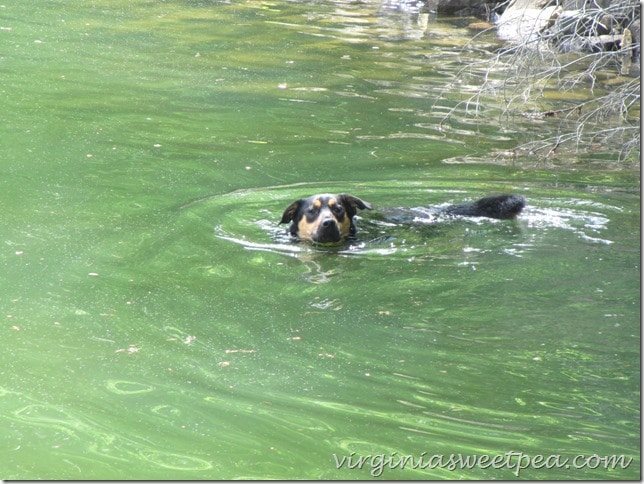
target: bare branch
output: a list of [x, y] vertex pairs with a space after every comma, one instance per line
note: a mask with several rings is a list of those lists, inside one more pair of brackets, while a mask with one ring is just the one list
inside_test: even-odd
[[[478, 116], [485, 107], [494, 106], [495, 99], [502, 99], [503, 105], [498, 107], [501, 119], [510, 119], [517, 115], [532, 119], [559, 119], [559, 134], [546, 140], [530, 141], [516, 149], [547, 158], [572, 148], [575, 152], [602, 151], [609, 152], [619, 150], [619, 158], [639, 157], [640, 135], [639, 126], [640, 82], [638, 67], [640, 51], [639, 38], [640, 7], [634, 0], [617, 0], [604, 9], [597, 6], [574, 12], [563, 12], [539, 35], [533, 35], [510, 44], [497, 52], [493, 59], [465, 64], [454, 80], [446, 86], [442, 94], [471, 93], [459, 101], [444, 114], [440, 122], [440, 129], [448, 129], [448, 124], [456, 112], [464, 110], [466, 115]], [[563, 93], [571, 93], [567, 98]]]

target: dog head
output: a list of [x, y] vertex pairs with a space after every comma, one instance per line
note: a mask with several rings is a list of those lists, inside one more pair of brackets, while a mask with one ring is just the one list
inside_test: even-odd
[[305, 199], [297, 200], [287, 207], [282, 216], [280, 223], [291, 223], [289, 230], [290, 234], [298, 239], [320, 243], [338, 243], [356, 234], [356, 228], [352, 220], [359, 209], [373, 209], [370, 204], [356, 197], [346, 194], [333, 195], [327, 194], [318, 194]]

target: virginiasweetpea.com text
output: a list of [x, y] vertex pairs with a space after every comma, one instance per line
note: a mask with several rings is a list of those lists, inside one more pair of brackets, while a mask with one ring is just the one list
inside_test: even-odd
[[625, 469], [629, 467], [634, 458], [623, 455], [577, 455], [569, 457], [557, 454], [544, 455], [540, 454], [531, 455], [521, 452], [509, 451], [502, 454], [493, 455], [487, 454], [431, 454], [424, 452], [416, 456], [410, 455], [400, 455], [395, 452], [388, 454], [381, 454], [359, 455], [355, 452], [345, 455], [332, 454], [336, 469], [369, 469], [371, 477], [380, 477], [386, 470], [407, 469], [444, 469], [450, 471], [473, 469], [486, 469], [511, 470], [517, 478], [522, 471], [530, 469], [603, 469], [607, 470], [620, 468]]

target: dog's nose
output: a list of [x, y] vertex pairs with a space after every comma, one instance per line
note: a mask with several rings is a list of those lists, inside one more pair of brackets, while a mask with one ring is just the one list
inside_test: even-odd
[[331, 226], [334, 223], [333, 220], [334, 219], [328, 218], [324, 220], [323, 220], [321, 225], [326, 228], [327, 227]]

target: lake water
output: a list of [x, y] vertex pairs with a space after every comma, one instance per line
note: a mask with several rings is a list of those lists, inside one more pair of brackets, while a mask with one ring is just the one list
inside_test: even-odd
[[[442, 18], [418, 8], [379, 1], [269, 2], [99, 0], [78, 4], [56, 0], [0, 5], [2, 126], [0, 196], [3, 210], [0, 293], [2, 325], [0, 403], [0, 479], [368, 479], [640, 479], [640, 226], [639, 167], [606, 154], [569, 155], [546, 161], [497, 158], [495, 153], [556, 132], [559, 122], [500, 118], [498, 98], [480, 99], [480, 117], [467, 116], [458, 102], [476, 92], [481, 73], [460, 71], [500, 47], [492, 32], [467, 45], [473, 34], [457, 19]], [[376, 210], [360, 214], [358, 239], [343, 247], [324, 248], [292, 243], [277, 222], [292, 200], [320, 192], [349, 192], [373, 204]], [[529, 205], [516, 222], [471, 219], [409, 224], [388, 223], [381, 213], [466, 201], [503, 191], [523, 194]]]

